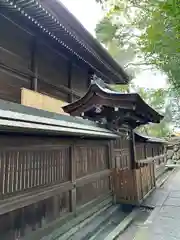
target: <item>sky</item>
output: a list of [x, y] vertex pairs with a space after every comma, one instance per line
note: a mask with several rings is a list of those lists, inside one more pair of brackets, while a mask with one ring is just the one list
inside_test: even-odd
[[[102, 17], [103, 15], [100, 5], [95, 2], [95, 0], [60, 0], [69, 10], [81, 23], [95, 38], [95, 29], [96, 25]], [[167, 86], [166, 83], [166, 77], [164, 76], [159, 72], [154, 73], [149, 70], [148, 71], [146, 70], [139, 74], [134, 81], [135, 83], [141, 87], [148, 88], [164, 88]]]

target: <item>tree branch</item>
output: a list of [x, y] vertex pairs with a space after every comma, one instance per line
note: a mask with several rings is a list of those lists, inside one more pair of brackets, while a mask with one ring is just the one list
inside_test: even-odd
[[147, 62], [143, 63], [131, 63], [133, 62], [127, 64], [123, 67], [126, 69], [130, 66], [152, 66], [153, 69], [153, 65], [156, 65], [151, 63], [145, 63]]

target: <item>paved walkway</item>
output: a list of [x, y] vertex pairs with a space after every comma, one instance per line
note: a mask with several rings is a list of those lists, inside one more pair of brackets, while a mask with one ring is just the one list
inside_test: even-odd
[[140, 229], [137, 233], [134, 239], [137, 240], [180, 240], [180, 169], [179, 171], [174, 172], [168, 180], [163, 186], [159, 188], [149, 197], [145, 203], [146, 206], [151, 206], [155, 207], [152, 213], [145, 223]]

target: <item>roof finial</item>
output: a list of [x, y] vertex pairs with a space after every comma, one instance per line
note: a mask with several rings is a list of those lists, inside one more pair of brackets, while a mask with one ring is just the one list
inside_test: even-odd
[[97, 84], [102, 87], [104, 88], [106, 84], [105, 83], [102, 79], [98, 77], [94, 74], [92, 77], [91, 82], [91, 84]]

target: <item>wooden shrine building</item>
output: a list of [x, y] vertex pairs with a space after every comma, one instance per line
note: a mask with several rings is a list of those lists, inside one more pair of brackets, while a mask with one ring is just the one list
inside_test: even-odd
[[6, 100], [18, 103], [22, 102], [21, 91], [22, 88], [30, 89], [59, 99], [65, 102], [70, 102], [74, 101], [85, 94], [89, 86], [91, 77], [95, 74], [107, 82], [123, 84], [128, 82], [128, 76], [123, 70], [112, 58], [104, 48], [89, 34], [69, 11], [57, 0], [0, 0], [0, 27], [1, 31], [0, 40], [0, 98]]
[[[0, 0], [0, 153], [0, 239], [7, 240], [39, 240], [55, 231], [54, 239], [59, 239], [56, 231], [61, 225], [66, 232], [69, 221], [73, 219], [73, 223], [83, 220], [95, 213], [99, 209], [107, 207], [115, 202], [138, 204], [155, 185], [154, 160], [146, 161], [147, 155], [142, 155], [143, 159], [137, 159], [134, 129], [138, 126], [151, 122], [159, 123], [162, 117], [142, 100], [138, 94], [124, 94], [113, 92], [107, 84], [127, 84], [130, 79], [122, 68], [118, 65], [101, 45], [96, 41], [58, 0]], [[145, 179], [142, 187], [140, 179], [146, 175]], [[153, 158], [161, 152], [153, 151]], [[91, 80], [95, 78], [100, 80], [91, 84]]]

